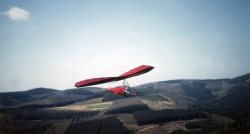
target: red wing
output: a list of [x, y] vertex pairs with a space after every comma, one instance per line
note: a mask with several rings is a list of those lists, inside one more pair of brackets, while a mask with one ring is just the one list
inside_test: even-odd
[[115, 81], [117, 81], [128, 78], [143, 74], [148, 72], [152, 70], [155, 67], [150, 66], [142, 65], [140, 66], [135, 68], [117, 77], [104, 77], [88, 79], [81, 81], [80, 81], [76, 83], [75, 84], [76, 87], [81, 87], [94, 85], [99, 84]]
[[124, 73], [117, 77], [117, 80], [125, 79], [128, 78], [143, 74], [148, 72], [152, 70], [154, 67], [150, 66], [142, 65], [140, 66], [135, 68], [125, 73]]
[[94, 85], [99, 84], [105, 83], [113, 81], [116, 81], [116, 77], [103, 77], [99, 78], [87, 79], [86, 80], [80, 81], [76, 83], [75, 84], [76, 87], [81, 87]]

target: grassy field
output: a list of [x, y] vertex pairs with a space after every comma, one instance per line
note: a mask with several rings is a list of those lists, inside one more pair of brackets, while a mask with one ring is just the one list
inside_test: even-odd
[[156, 110], [160, 110], [168, 108], [175, 108], [176, 105], [175, 102], [170, 99], [166, 96], [161, 93], [157, 93], [157, 94], [146, 95], [146, 96], [141, 99], [141, 100], [143, 103], [148, 105], [151, 109]]
[[47, 110], [61, 110], [76, 111], [95, 111], [107, 109], [111, 107], [112, 106], [112, 102], [111, 101], [109, 102], [104, 102], [89, 104], [76, 104], [65, 106], [59, 107], [47, 108]]
[[93, 111], [98, 110], [102, 110], [110, 108], [112, 106], [112, 102], [105, 102], [101, 103], [91, 104], [87, 105], [86, 110], [95, 110]]

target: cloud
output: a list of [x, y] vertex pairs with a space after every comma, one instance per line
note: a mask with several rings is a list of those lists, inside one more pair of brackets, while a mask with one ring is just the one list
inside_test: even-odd
[[30, 16], [30, 13], [24, 9], [17, 7], [11, 7], [8, 11], [4, 12], [4, 16], [5, 15], [12, 20], [17, 21], [24, 20], [28, 20]]

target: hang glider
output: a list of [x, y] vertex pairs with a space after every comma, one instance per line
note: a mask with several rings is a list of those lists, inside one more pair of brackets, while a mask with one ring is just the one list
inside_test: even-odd
[[104, 77], [88, 79], [80, 81], [76, 83], [75, 84], [76, 87], [83, 87], [100, 84], [111, 82], [113, 82], [123, 80], [123, 85], [118, 87], [111, 88], [107, 88], [106, 90], [114, 94], [126, 96], [135, 96], [136, 94], [135, 92], [129, 85], [126, 81], [125, 79], [140, 75], [148, 72], [152, 70], [155, 67], [145, 65], [141, 65], [120, 75], [116, 77]]

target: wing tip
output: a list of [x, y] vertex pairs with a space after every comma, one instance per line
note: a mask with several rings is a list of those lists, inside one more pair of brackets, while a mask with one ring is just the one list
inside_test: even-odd
[[76, 84], [75, 82], [75, 87], [80, 87], [80, 85], [78, 81]]

